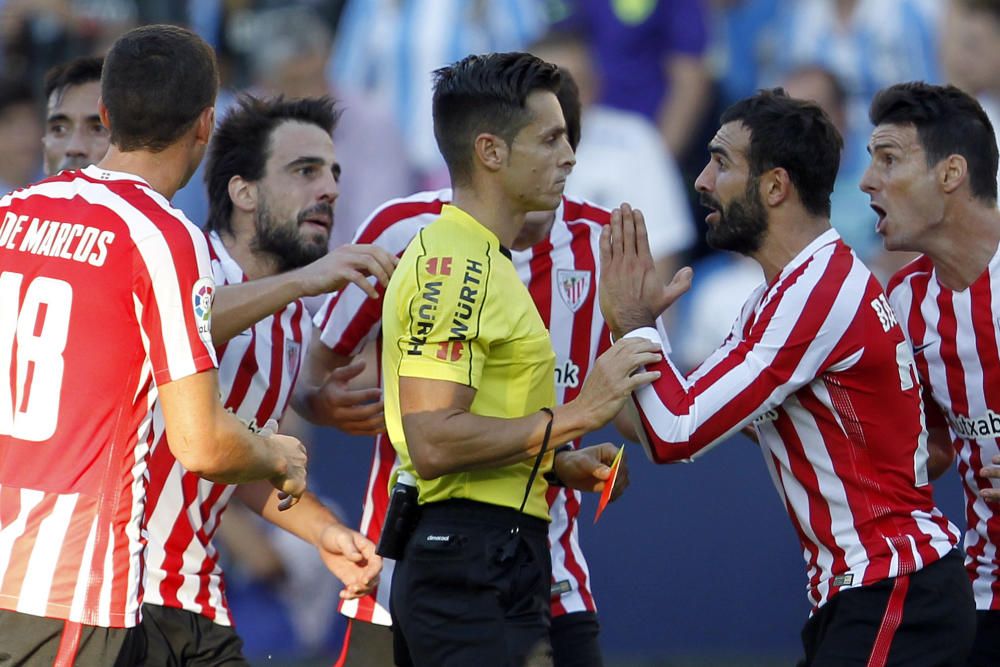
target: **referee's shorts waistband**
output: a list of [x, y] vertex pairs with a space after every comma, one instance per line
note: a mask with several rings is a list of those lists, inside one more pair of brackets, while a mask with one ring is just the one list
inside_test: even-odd
[[441, 520], [483, 524], [498, 527], [511, 528], [518, 525], [522, 531], [544, 535], [548, 533], [548, 521], [522, 513], [512, 508], [465, 499], [449, 499], [421, 505], [421, 520]]

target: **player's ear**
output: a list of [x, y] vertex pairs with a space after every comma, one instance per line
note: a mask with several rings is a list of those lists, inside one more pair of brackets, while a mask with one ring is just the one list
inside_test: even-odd
[[196, 122], [196, 133], [195, 138], [198, 143], [208, 144], [215, 126], [215, 110], [214, 106], [210, 106], [203, 109]]
[[772, 207], [779, 205], [787, 199], [791, 191], [792, 185], [788, 172], [784, 168], [778, 167], [767, 171], [760, 176], [760, 195], [765, 205]]
[[961, 184], [967, 180], [968, 170], [968, 163], [963, 155], [953, 154], [940, 161], [936, 167], [939, 182], [945, 193], [950, 194], [959, 188]]
[[474, 143], [474, 158], [484, 167], [491, 172], [499, 170], [506, 163], [509, 153], [509, 149], [505, 141], [496, 135], [488, 133], [482, 133], [476, 136]]
[[110, 125], [109, 116], [108, 110], [101, 97], [99, 97], [98, 102], [98, 113], [101, 123], [105, 127], [110, 129]]
[[238, 175], [234, 175], [230, 180], [228, 184], [228, 193], [234, 209], [246, 213], [252, 213], [257, 210], [258, 200], [258, 188], [256, 183], [249, 181]]

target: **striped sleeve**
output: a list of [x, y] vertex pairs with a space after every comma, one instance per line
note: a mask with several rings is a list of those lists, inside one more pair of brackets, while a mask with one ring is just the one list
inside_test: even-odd
[[[383, 286], [375, 284], [380, 298], [372, 299], [356, 285], [350, 283], [344, 289], [329, 296], [315, 315], [313, 322], [320, 331], [320, 341], [340, 356], [352, 356], [367, 342], [375, 337], [380, 329]], [[408, 198], [393, 200], [380, 207], [365, 220], [356, 232], [354, 243], [375, 245], [397, 256], [401, 255], [419, 230], [438, 216], [444, 203], [450, 200], [450, 190], [419, 193]]]
[[[848, 355], [841, 344], [847, 327], [855, 319], [867, 279], [866, 271], [846, 253], [826, 253], [812, 257], [771, 290], [760, 304], [756, 320], [745, 323], [744, 337], [727, 341], [724, 352], [712, 356], [710, 365], [699, 367], [696, 380], [683, 377], [667, 356], [646, 370], [660, 371], [662, 377], [632, 394], [655, 459], [659, 463], [689, 460], [776, 406], [813, 379], [839, 355]], [[660, 337], [653, 329], [641, 329], [628, 334], [657, 341]]]
[[137, 314], [157, 384], [163, 384], [216, 367], [217, 363], [210, 334], [211, 308], [215, 290], [207, 245], [203, 235], [189, 223], [172, 221], [170, 225], [158, 225], [158, 231], [136, 241], [135, 271], [133, 287]]

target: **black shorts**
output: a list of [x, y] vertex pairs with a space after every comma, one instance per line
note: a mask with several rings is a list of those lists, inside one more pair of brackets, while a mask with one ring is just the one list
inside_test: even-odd
[[598, 639], [599, 625], [596, 612], [574, 612], [552, 618], [550, 636], [552, 646], [554, 667], [603, 667], [603, 660]]
[[995, 667], [1000, 664], [1000, 611], [995, 610], [977, 611], [977, 627], [975, 640], [968, 664], [972, 667]]
[[974, 599], [961, 554], [955, 549], [943, 558], [911, 575], [889, 579], [870, 585], [842, 591], [816, 612], [802, 630], [802, 639], [806, 657], [799, 667], [835, 667], [896, 665], [910, 667], [965, 667], [973, 643], [976, 621]]
[[505, 667], [528, 664], [551, 665], [551, 646], [549, 641], [551, 565], [547, 540], [547, 522], [507, 508], [463, 500], [452, 500], [424, 505], [417, 526], [394, 570], [390, 598], [396, 663], [402, 667]]
[[111, 628], [83, 625], [62, 620], [36, 616], [0, 609], [0, 664], [4, 667], [29, 667], [39, 665], [54, 665], [59, 658], [59, 665], [70, 665], [112, 667], [132, 667], [140, 661], [144, 651], [143, 635], [139, 628]]
[[[554, 667], [603, 667], [603, 660], [598, 639], [599, 633], [599, 623], [595, 612], [574, 612], [552, 618], [550, 632]], [[382, 667], [393, 664], [393, 634], [392, 627], [349, 618], [341, 652], [334, 667]]]
[[217, 624], [204, 616], [185, 610], [144, 603], [142, 610], [143, 617], [141, 626], [146, 636], [146, 661], [142, 664], [151, 667], [182, 667], [186, 665], [211, 665], [215, 667], [242, 667], [250, 665], [242, 655], [242, 641], [232, 627]]
[[349, 618], [340, 656], [333, 667], [383, 667], [393, 664], [393, 634], [392, 627]]

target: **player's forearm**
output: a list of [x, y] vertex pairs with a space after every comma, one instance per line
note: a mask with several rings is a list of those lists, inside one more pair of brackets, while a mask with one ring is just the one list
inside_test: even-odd
[[225, 410], [219, 401], [217, 371], [211, 370], [159, 385], [159, 400], [164, 416], [168, 447], [176, 459], [188, 470], [205, 478], [222, 483], [235, 483], [260, 479], [268, 479], [285, 473], [286, 460], [274, 451], [265, 439], [253, 433], [232, 414]]
[[213, 343], [217, 346], [221, 345], [265, 318], [284, 308], [290, 303], [303, 295], [303, 286], [296, 272], [286, 273], [237, 284], [219, 286], [214, 299], [211, 328]]
[[219, 405], [216, 420], [214, 446], [202, 450], [197, 458], [196, 469], [187, 468], [205, 478], [220, 483], [237, 484], [260, 480], [268, 480], [286, 474], [286, 460], [269, 443], [265, 438], [251, 431], [234, 415], [226, 411]]
[[255, 482], [241, 485], [237, 488], [236, 495], [243, 503], [270, 523], [314, 545], [319, 544], [321, 533], [330, 526], [343, 524], [314, 494], [306, 492], [295, 506], [285, 511], [278, 510], [279, 502], [277, 490], [267, 482]]
[[[519, 418], [510, 419], [487, 417], [460, 410], [442, 410], [403, 415], [403, 426], [409, 453], [419, 476], [424, 479], [433, 479], [442, 475], [511, 465], [536, 456], [541, 448], [550, 416], [542, 411]], [[577, 406], [566, 405], [553, 408], [552, 429], [548, 445], [550, 449], [575, 439], [592, 430], [590, 422]]]

